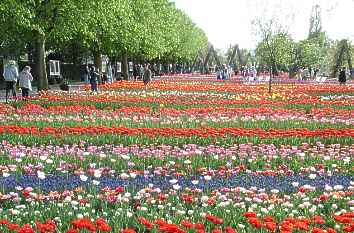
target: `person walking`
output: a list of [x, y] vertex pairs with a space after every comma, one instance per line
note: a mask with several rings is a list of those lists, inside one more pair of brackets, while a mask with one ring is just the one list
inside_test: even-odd
[[134, 80], [132, 81], [137, 81], [138, 80], [139, 72], [139, 68], [137, 64], [135, 64], [133, 68], [133, 78]]
[[229, 73], [228, 68], [225, 63], [224, 65], [223, 63], [222, 76], [222, 80], [227, 80], [229, 77]]
[[222, 78], [222, 73], [221, 68], [217, 67], [216, 70], [216, 72], [217, 80], [221, 80]]
[[107, 66], [107, 73], [106, 71], [107, 77], [107, 82], [109, 83], [113, 83], [113, 72], [111, 64], [109, 63]]
[[134, 67], [133, 62], [129, 62], [128, 65], [128, 71], [129, 69], [128, 77], [129, 75], [128, 80], [132, 80], [134, 78], [133, 75]]
[[84, 80], [85, 84], [88, 84], [89, 82], [90, 70], [88, 65], [86, 65], [84, 69]]
[[30, 66], [25, 66], [23, 70], [21, 72], [19, 76], [19, 87], [21, 88], [22, 92], [22, 97], [25, 98], [29, 97], [29, 91], [32, 91], [32, 87], [31, 82], [33, 81], [33, 77], [31, 73], [30, 74], [31, 68]]
[[149, 64], [146, 64], [145, 67], [143, 78], [143, 80], [145, 88], [147, 87], [147, 86], [150, 82], [152, 78], [152, 72], [149, 67]]
[[144, 72], [144, 66], [140, 64], [139, 65], [139, 76], [141, 77], [138, 77], [142, 80], [143, 80]]
[[304, 72], [302, 68], [299, 68], [297, 74], [298, 77], [297, 78], [299, 82], [302, 82], [303, 81], [304, 73], [303, 75]]
[[339, 81], [340, 85], [344, 85], [346, 82], [346, 67], [343, 67], [340, 72], [339, 77]]
[[307, 67], [306, 66], [303, 70], [303, 81], [308, 81], [309, 80], [311, 75], [310, 72], [309, 68]]
[[320, 69], [318, 65], [314, 70], [314, 76], [313, 74], [315, 81], [318, 76], [320, 72]]
[[96, 70], [94, 66], [92, 66], [90, 72], [90, 79], [91, 91], [95, 92], [99, 91], [97, 89], [98, 78], [99, 80], [100, 75]]
[[8, 95], [11, 89], [13, 97], [16, 98], [16, 87], [18, 76], [18, 70], [15, 64], [15, 61], [11, 60], [11, 62], [10, 60], [6, 66], [5, 66], [3, 74], [5, 80], [6, 86], [6, 103], [8, 103]]

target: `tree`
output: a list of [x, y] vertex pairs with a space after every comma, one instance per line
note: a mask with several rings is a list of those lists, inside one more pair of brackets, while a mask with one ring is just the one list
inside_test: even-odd
[[308, 37], [309, 39], [318, 37], [321, 35], [319, 35], [322, 31], [322, 26], [321, 11], [321, 7], [318, 5], [314, 5], [316, 6], [313, 6], [311, 15], [310, 20], [310, 24], [309, 35]]
[[287, 68], [288, 69], [295, 51], [294, 48], [295, 48], [293, 39], [289, 36], [286, 29], [275, 19], [273, 19], [266, 21], [259, 19], [253, 22], [258, 29], [258, 33], [261, 38], [261, 42], [257, 46], [256, 51], [256, 55], [259, 61], [259, 63], [264, 64], [271, 69], [271, 74], [269, 82], [269, 92], [271, 92], [272, 72], [277, 73], [279, 67]]
[[72, 51], [71, 61], [78, 62], [80, 56], [90, 51], [94, 58], [95, 66], [101, 70], [101, 55], [105, 54], [111, 57], [116, 57], [120, 55], [123, 59], [123, 69], [126, 79], [128, 75], [127, 68], [128, 57], [143, 61], [164, 58], [173, 61], [192, 61], [200, 51], [207, 46], [207, 38], [202, 30], [197, 27], [191, 19], [167, 0], [113, 0], [109, 1], [103, 0], [2, 0], [0, 4], [0, 23], [5, 26], [0, 28], [0, 38], [4, 41], [0, 46], [1, 51], [7, 49], [9, 53], [14, 53], [11, 48], [19, 46], [19, 53], [25, 50], [25, 46], [29, 41], [36, 48], [35, 59], [37, 75], [39, 80], [39, 90], [48, 90], [48, 84], [45, 66], [46, 51]]
[[264, 65], [271, 69], [271, 73], [269, 83], [269, 92], [271, 92], [271, 85], [273, 73], [277, 73], [279, 68], [284, 69], [289, 69], [290, 61], [294, 56], [295, 52], [294, 47], [294, 42], [288, 33], [290, 26], [293, 22], [295, 15], [294, 11], [289, 1], [275, 0], [270, 4], [268, 1], [254, 0], [253, 3], [255, 8], [259, 13], [255, 17], [252, 23], [255, 36], [259, 38], [259, 43], [256, 49], [256, 57], [260, 64], [260, 65]]
[[347, 64], [349, 68], [350, 72], [352, 72], [353, 66], [352, 51], [352, 47], [348, 41], [349, 40], [343, 39], [345, 40], [341, 40], [337, 45], [336, 51], [334, 55], [333, 64], [331, 71], [332, 71], [332, 77], [336, 77], [338, 71], [341, 65]]
[[200, 51], [206, 49], [208, 45], [208, 40], [204, 32], [194, 24], [190, 18], [184, 13], [180, 10], [171, 5], [172, 8], [170, 18], [165, 24], [167, 27], [165, 32], [166, 42], [166, 49], [162, 57], [166, 60], [172, 62], [193, 62], [193, 61]]
[[294, 53], [295, 44], [292, 38], [288, 34], [281, 32], [277, 34], [273, 35], [269, 35], [261, 42], [257, 46], [256, 51], [256, 55], [260, 64], [265, 64], [269, 67], [271, 67], [276, 74], [281, 66], [282, 70], [283, 69], [289, 70], [289, 67], [292, 61]]
[[[128, 76], [128, 58], [133, 58], [141, 62], [146, 61], [163, 58], [173, 61], [179, 61], [188, 59], [192, 61], [201, 48], [205, 47], [207, 43], [206, 35], [193, 24], [190, 18], [170, 4], [168, 0], [121, 0], [105, 1], [101, 0], [91, 4], [100, 4], [94, 8], [99, 12], [95, 14], [95, 18], [90, 18], [91, 13], [84, 10], [80, 15], [82, 26], [87, 28], [78, 32], [79, 36], [84, 39], [84, 43], [90, 45], [94, 54], [99, 58], [101, 53], [114, 57], [120, 54], [123, 62], [122, 67], [123, 75], [127, 80]], [[95, 58], [97, 65], [101, 63]], [[81, 16], [86, 14], [86, 17]]]
[[117, 54], [117, 53], [122, 54], [125, 49], [125, 46], [129, 46], [127, 38], [131, 38], [131, 41], [135, 40], [132, 32], [135, 26], [133, 19], [133, 15], [132, 8], [127, 0], [114, 0], [110, 1], [98, 0], [94, 1], [90, 0], [89, 1], [81, 2], [76, 13], [71, 20], [77, 22], [77, 26], [73, 30], [75, 41], [79, 41], [79, 44], [91, 52], [94, 58], [94, 65], [102, 72], [102, 54], [113, 56]]
[[320, 65], [322, 58], [321, 60], [320, 48], [318, 44], [314, 43], [310, 40], [305, 40], [301, 41], [297, 44], [298, 48], [298, 54], [297, 67], [301, 66], [302, 67], [314, 67]]
[[319, 5], [314, 5], [312, 11], [310, 19], [310, 28], [307, 40], [303, 40], [298, 43], [298, 49], [297, 66], [306, 66], [311, 69], [315, 67], [322, 68], [323, 70], [324, 64], [324, 60], [326, 56], [328, 49], [328, 39], [325, 32], [322, 31], [321, 8]]
[[38, 90], [48, 90], [48, 82], [46, 70], [46, 45], [48, 41], [52, 41], [59, 40], [64, 41], [71, 37], [72, 32], [71, 28], [76, 26], [76, 22], [71, 20], [76, 13], [77, 3], [82, 3], [87, 1], [71, 0], [4, 0], [0, 2], [0, 12], [4, 26], [1, 33], [5, 33], [9, 36], [18, 38], [22, 43], [30, 41], [35, 46], [35, 55], [34, 59], [35, 63], [35, 70], [39, 81], [38, 86]]

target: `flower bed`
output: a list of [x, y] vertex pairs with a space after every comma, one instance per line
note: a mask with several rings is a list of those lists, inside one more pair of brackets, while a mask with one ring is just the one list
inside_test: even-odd
[[227, 82], [214, 82], [206, 77], [196, 80], [181, 76], [177, 81], [153, 81], [147, 91], [141, 82], [119, 82], [102, 86], [99, 94], [84, 92], [49, 92], [25, 101], [18, 101], [11, 106], [0, 105], [0, 220], [0, 232], [39, 233], [60, 232], [68, 233], [85, 232], [119, 232], [210, 233], [301, 232], [354, 232], [354, 170], [353, 166], [354, 146], [354, 87], [350, 85], [345, 86], [312, 84], [283, 84], [274, 86], [274, 93], [268, 94], [266, 85], [246, 85]]

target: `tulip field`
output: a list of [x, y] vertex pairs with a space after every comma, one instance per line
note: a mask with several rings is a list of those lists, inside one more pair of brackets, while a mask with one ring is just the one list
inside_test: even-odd
[[68, 92], [50, 91], [29, 99], [0, 105], [0, 233], [87, 233], [98, 232], [127, 233], [259, 233], [273, 232], [286, 233], [331, 233], [354, 232], [354, 86], [350, 84], [345, 86], [334, 84], [275, 84], [270, 95], [267, 84], [241, 84], [200, 79], [154, 80], [146, 89], [142, 82], [117, 82], [100, 86], [98, 93], [91, 93], [87, 90]]

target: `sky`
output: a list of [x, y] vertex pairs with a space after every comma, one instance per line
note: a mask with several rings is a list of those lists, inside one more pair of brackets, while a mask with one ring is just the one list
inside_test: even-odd
[[274, 15], [289, 28], [289, 32], [295, 40], [305, 39], [309, 31], [309, 22], [313, 6], [318, 4], [321, 8], [322, 26], [331, 39], [349, 39], [354, 41], [354, 25], [353, 21], [354, 9], [354, 0], [170, 0], [175, 2], [176, 6], [181, 9], [201, 28], [205, 31], [211, 43], [217, 48], [225, 50], [231, 45], [238, 44], [241, 48], [254, 49], [259, 39], [255, 32], [256, 30], [252, 23], [255, 18], [261, 18], [268, 19]]

